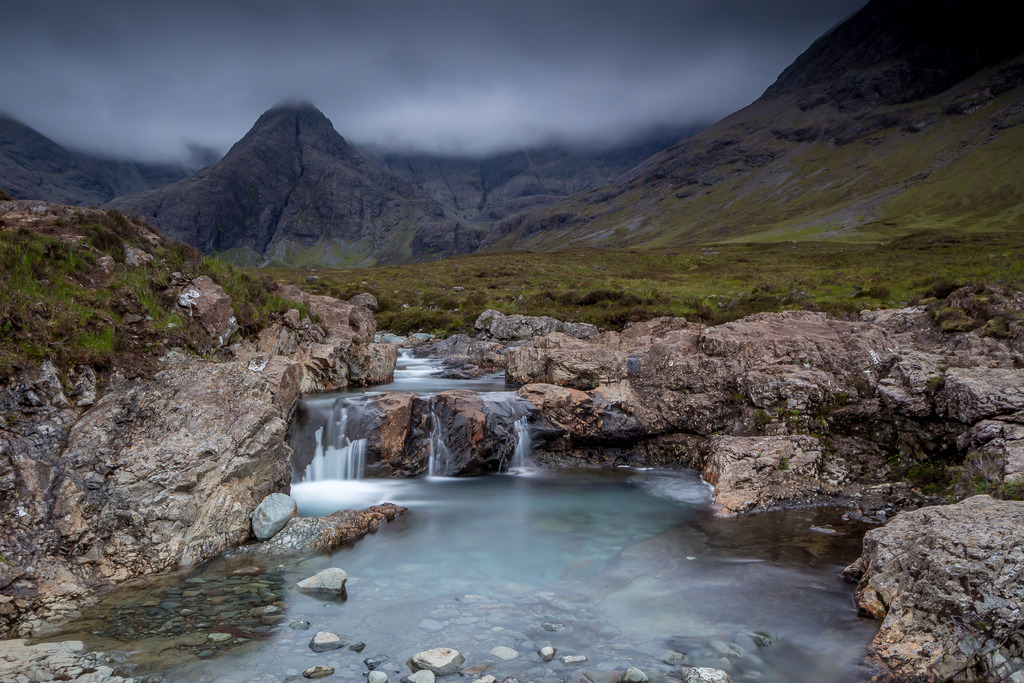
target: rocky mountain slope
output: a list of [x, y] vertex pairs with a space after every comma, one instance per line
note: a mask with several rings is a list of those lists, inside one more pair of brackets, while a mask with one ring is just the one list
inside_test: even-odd
[[70, 151], [29, 127], [7, 116], [0, 115], [0, 188], [15, 199], [30, 199], [76, 205], [102, 204], [117, 196], [156, 189], [184, 178], [190, 171], [178, 165], [108, 160]]
[[871, 1], [854, 16], [822, 37], [797, 59], [758, 100], [696, 136], [663, 152], [609, 185], [524, 217], [503, 221], [484, 246], [549, 249], [577, 246], [662, 246], [675, 243], [757, 239], [766, 240], [831, 237], [868, 238], [921, 228], [1015, 230], [1024, 209], [1024, 191], [1019, 182], [1024, 135], [1024, 39], [1012, 30], [1011, 10], [1003, 3], [954, 0], [932, 3], [921, 0]]
[[170, 236], [208, 251], [227, 252], [234, 258], [256, 263], [266, 260], [283, 263], [341, 266], [421, 260], [476, 250], [482, 235], [408, 182], [379, 167], [348, 144], [321, 112], [308, 103], [277, 106], [263, 114], [248, 133], [218, 162], [186, 179], [156, 191], [117, 199], [108, 206], [145, 218]]
[[380, 161], [393, 173], [415, 184], [435, 199], [471, 221], [496, 221], [516, 213], [536, 209], [578, 192], [605, 185], [646, 159], [697, 132], [699, 128], [671, 128], [652, 132], [627, 142], [590, 148], [553, 145], [513, 151], [480, 157], [385, 153], [379, 155]]

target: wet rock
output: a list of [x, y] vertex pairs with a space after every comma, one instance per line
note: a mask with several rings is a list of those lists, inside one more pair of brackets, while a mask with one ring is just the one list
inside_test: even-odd
[[627, 358], [624, 353], [614, 348], [584, 342], [562, 333], [555, 333], [535, 340], [532, 345], [508, 349], [505, 355], [506, 381], [517, 384], [544, 383], [584, 390], [596, 389], [599, 385], [619, 381], [625, 378]]
[[332, 567], [321, 571], [313, 576], [298, 582], [297, 587], [304, 591], [317, 592], [339, 593], [344, 594], [346, 590], [347, 574], [344, 570], [336, 567]]
[[496, 683], [497, 679], [491, 675], [487, 675], [474, 679], [473, 683]]
[[381, 671], [375, 671], [370, 671], [367, 677], [367, 683], [387, 683], [388, 679], [387, 674]]
[[251, 551], [274, 556], [318, 553], [329, 553], [344, 544], [353, 543], [367, 534], [377, 530], [381, 525], [406, 512], [406, 508], [389, 503], [385, 503], [361, 511], [351, 510], [342, 510], [323, 517], [299, 517], [293, 519], [271, 539]]
[[413, 673], [401, 679], [401, 683], [435, 683], [435, 675], [432, 671], [426, 670], [422, 670]]
[[223, 345], [238, 328], [234, 315], [232, 298], [224, 292], [223, 288], [208, 277], [203, 274], [182, 289], [178, 297], [178, 303], [190, 316], [198, 321], [206, 332], [213, 338], [218, 345]]
[[562, 663], [568, 666], [576, 666], [584, 663], [588, 661], [588, 659], [586, 656], [578, 655], [567, 655], [560, 658]]
[[262, 575], [265, 571], [262, 567], [251, 565], [232, 570], [232, 575], [239, 576], [257, 576]]
[[408, 664], [413, 671], [427, 670], [438, 676], [445, 676], [456, 672], [465, 660], [462, 654], [451, 648], [441, 647], [417, 653], [410, 659]]
[[308, 668], [303, 672], [303, 676], [308, 679], [315, 679], [324, 678], [333, 675], [335, 671], [332, 667], [324, 665], [319, 665]]
[[369, 671], [375, 670], [390, 659], [387, 655], [379, 655], [367, 658], [362, 661]]
[[349, 383], [355, 385], [373, 385], [387, 383], [393, 381], [397, 360], [397, 348], [394, 344], [378, 343], [371, 343], [350, 347], [347, 357]]
[[731, 677], [724, 671], [717, 669], [705, 667], [694, 667], [682, 670], [683, 681], [686, 683], [732, 683]]
[[733, 514], [757, 508], [769, 507], [778, 502], [807, 496], [811, 494], [833, 494], [839, 491], [838, 485], [823, 482], [819, 477], [823, 457], [821, 444], [816, 438], [807, 436], [739, 437], [715, 436], [706, 440], [702, 446], [702, 477], [714, 487], [715, 499], [721, 509], [720, 514]]
[[311, 622], [304, 620], [297, 620], [289, 623], [289, 628], [293, 630], [299, 631], [303, 631], [311, 629]]
[[309, 644], [309, 648], [315, 652], [323, 652], [331, 650], [339, 649], [347, 643], [347, 639], [331, 632], [321, 631], [314, 635]]
[[[980, 678], [997, 680], [1024, 666], [1024, 644], [1020, 629], [1024, 598], [1020, 590], [1020, 571], [1024, 564], [1024, 502], [999, 501], [987, 496], [976, 496], [954, 505], [935, 506], [901, 513], [883, 527], [867, 532], [861, 557], [844, 572], [847, 577], [859, 580], [855, 598], [861, 612], [883, 620], [879, 631], [867, 651], [898, 680], [947, 678], [969, 666]], [[999, 657], [999, 663], [976, 655], [982, 649]]]
[[629, 667], [625, 672], [621, 679], [622, 683], [641, 683], [646, 682], [649, 680], [647, 675], [643, 671], [636, 667]]
[[558, 622], [545, 621], [541, 625], [544, 630], [551, 632], [556, 632], [564, 630], [566, 628], [565, 624]]
[[357, 653], [361, 653], [365, 648], [366, 644], [362, 642], [357, 642], [348, 647], [348, 649]]
[[289, 521], [297, 516], [297, 504], [289, 495], [281, 493], [272, 493], [263, 499], [251, 515], [253, 534], [259, 540], [263, 541], [271, 538], [285, 526]]
[[671, 666], [678, 666], [683, 665], [686, 659], [685, 655], [677, 651], [668, 651], [661, 655], [660, 659], [662, 662]]
[[423, 630], [429, 632], [437, 632], [444, 629], [444, 625], [439, 621], [432, 619], [425, 619], [419, 622], [418, 627]]
[[508, 661], [519, 657], [519, 652], [511, 648], [503, 646], [498, 646], [491, 649], [489, 653], [502, 660]]
[[538, 651], [538, 655], [543, 661], [548, 662], [553, 660], [557, 652], [557, 649], [549, 646], [545, 646]]

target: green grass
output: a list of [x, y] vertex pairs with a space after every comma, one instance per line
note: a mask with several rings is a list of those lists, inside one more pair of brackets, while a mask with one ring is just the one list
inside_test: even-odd
[[[0, 222], [0, 376], [1, 380], [17, 369], [49, 359], [62, 368], [82, 363], [103, 369], [116, 366], [130, 372], [143, 368], [170, 346], [183, 347], [201, 355], [212, 351], [211, 339], [176, 303], [177, 288], [171, 285], [173, 271], [189, 279], [205, 274], [220, 284], [233, 299], [241, 335], [252, 337], [294, 305], [275, 294], [276, 285], [258, 272], [236, 268], [183, 244], [160, 239], [156, 246], [144, 237], [144, 229], [118, 213], [80, 210], [71, 217], [22, 226], [15, 221]], [[123, 264], [126, 244], [148, 250], [155, 258], [151, 264], [133, 269]], [[111, 256], [116, 262], [114, 274], [108, 276], [97, 266], [100, 257]], [[147, 323], [130, 325], [124, 321], [130, 315], [148, 319]], [[307, 315], [306, 306], [298, 306]]]
[[953, 285], [983, 282], [1018, 287], [1024, 284], [1024, 243], [1014, 233], [986, 233], [958, 236], [926, 231], [880, 243], [811, 242], [694, 246], [657, 250], [590, 249], [540, 253], [510, 252], [474, 254], [431, 263], [344, 270], [304, 270], [268, 269], [267, 274], [280, 281], [294, 283], [310, 291], [346, 299], [365, 290], [379, 299], [378, 328], [401, 333], [424, 331], [436, 334], [471, 332], [476, 318], [486, 308], [531, 315], [550, 315], [564, 320], [590, 322], [604, 328], [619, 329], [629, 323], [667, 314], [715, 324], [761, 311], [808, 309], [850, 316], [865, 308], [892, 307], [915, 303]]

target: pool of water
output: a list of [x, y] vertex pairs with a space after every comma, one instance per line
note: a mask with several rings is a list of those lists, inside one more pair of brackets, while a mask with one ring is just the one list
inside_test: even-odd
[[[124, 590], [108, 597], [66, 632], [98, 649], [130, 651], [129, 662], [171, 681], [279, 681], [320, 663], [336, 669], [331, 680], [364, 681], [367, 657], [388, 656], [382, 668], [394, 682], [409, 671], [403, 664], [417, 651], [446, 645], [464, 653], [467, 667], [484, 666], [500, 680], [512, 674], [521, 681], [570, 680], [584, 667], [613, 672], [639, 665], [654, 680], [670, 680], [680, 669], [661, 660], [668, 650], [683, 653], [687, 664], [725, 668], [738, 680], [785, 681], [855, 681], [869, 678], [857, 663], [878, 623], [857, 618], [849, 587], [838, 574], [858, 554], [863, 528], [843, 524], [837, 509], [792, 510], [734, 519], [716, 519], [708, 513], [708, 489], [693, 472], [571, 472], [445, 480], [307, 482], [293, 487], [302, 514], [320, 514], [389, 500], [409, 507], [409, 513], [358, 543], [329, 556], [292, 561], [261, 561], [265, 574], [237, 577], [231, 571], [255, 560], [243, 551], [231, 552], [187, 577], [167, 578], [145, 588]], [[296, 582], [330, 565], [349, 573], [348, 600], [328, 600], [296, 591]], [[366, 646], [314, 654], [307, 646], [313, 634], [321, 630], [337, 633]], [[562, 655], [584, 655], [589, 661], [579, 667], [543, 662], [534, 651], [550, 644]], [[498, 645], [519, 651], [517, 658], [503, 662], [489, 652]]]

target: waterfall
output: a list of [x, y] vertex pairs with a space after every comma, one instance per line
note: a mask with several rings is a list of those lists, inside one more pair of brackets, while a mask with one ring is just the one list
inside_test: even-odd
[[445, 441], [441, 422], [436, 416], [431, 402], [429, 415], [431, 423], [431, 429], [429, 437], [428, 477], [445, 476], [450, 459], [452, 454]]
[[514, 424], [515, 432], [517, 436], [517, 442], [513, 454], [510, 471], [514, 473], [524, 472], [530, 470], [530, 457], [532, 453], [532, 443], [530, 435], [527, 416], [522, 416]]
[[350, 430], [358, 428], [358, 419], [364, 407], [363, 403], [350, 399], [337, 399], [331, 404], [330, 414], [321, 416], [323, 423], [314, 433], [315, 445], [314, 456], [300, 478], [304, 481], [345, 480], [359, 479], [363, 477], [368, 439], [350, 436]]

